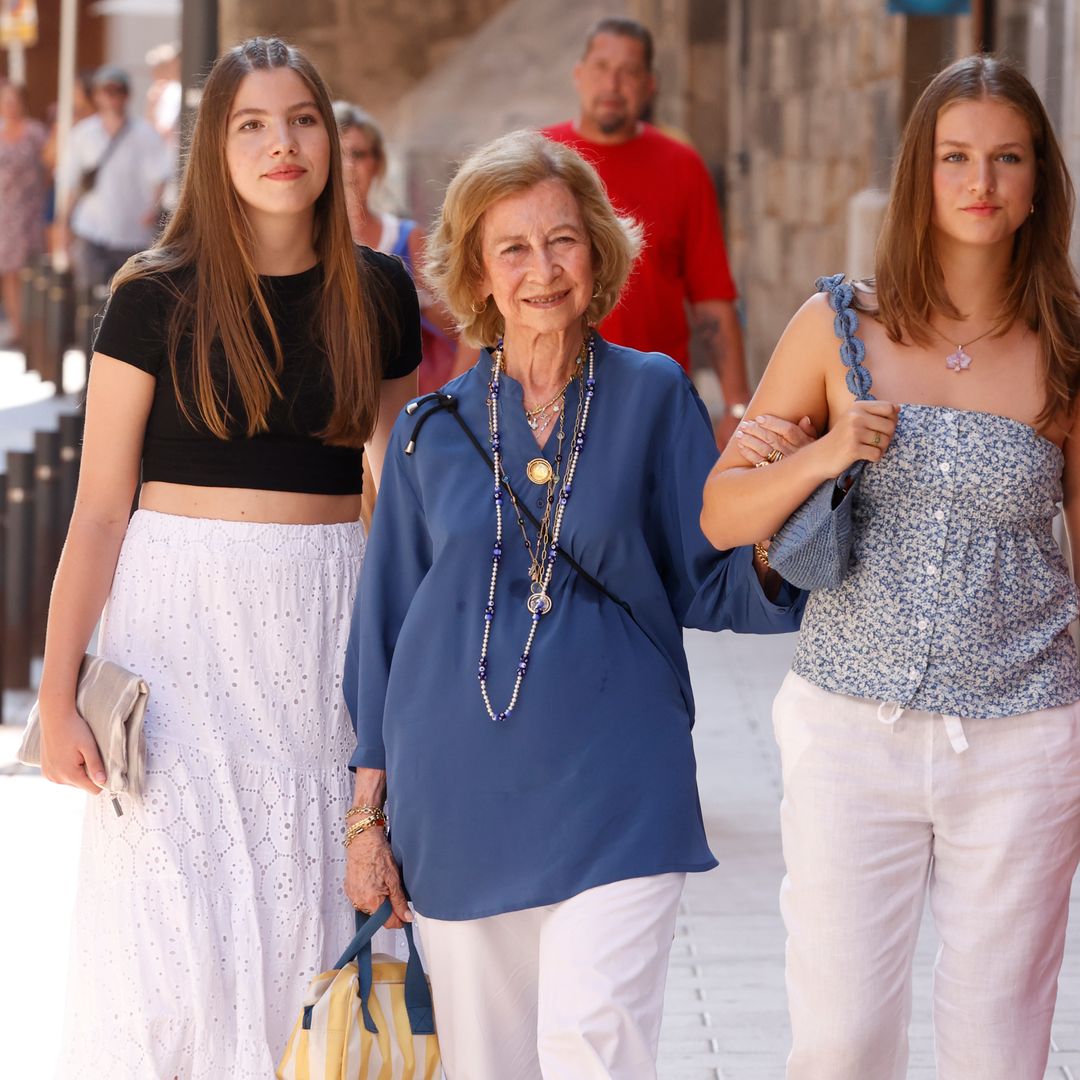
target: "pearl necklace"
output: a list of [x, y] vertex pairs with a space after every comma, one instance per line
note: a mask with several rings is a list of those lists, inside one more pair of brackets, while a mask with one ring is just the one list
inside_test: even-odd
[[[509, 480], [502, 466], [501, 443], [499, 431], [499, 400], [503, 359], [503, 341], [499, 341], [493, 356], [492, 380], [489, 384], [488, 409], [489, 432], [493, 461], [496, 532], [487, 605], [484, 614], [484, 628], [478, 675], [483, 702], [490, 719], [496, 722], [506, 722], [516, 707], [541, 618], [551, 610], [552, 602], [548, 593], [558, 554], [558, 543], [566, 507], [572, 492], [572, 485], [583, 446], [586, 427], [595, 387], [595, 355], [591, 332], [587, 341], [587, 368], [584, 386], [585, 398], [573, 436], [573, 443], [567, 463], [565, 478], [560, 491], [540, 580], [533, 580], [526, 605], [531, 617], [531, 626], [518, 664], [511, 699], [501, 712], [494, 711], [488, 692], [488, 662], [490, 638], [495, 612], [495, 599], [499, 568], [503, 552], [503, 486], [510, 490]], [[542, 558], [538, 537], [537, 558]]]

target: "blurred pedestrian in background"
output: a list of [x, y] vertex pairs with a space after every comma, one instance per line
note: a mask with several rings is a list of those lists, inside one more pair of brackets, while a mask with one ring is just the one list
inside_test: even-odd
[[170, 161], [164, 142], [147, 121], [129, 115], [129, 78], [122, 69], [108, 65], [98, 69], [92, 79], [92, 99], [96, 112], [71, 128], [66, 161], [68, 201], [58, 212], [58, 241], [71, 255], [78, 285], [85, 290], [101, 289], [132, 254], [148, 246], [156, 234], [163, 188], [170, 175]]
[[[424, 230], [413, 220], [373, 206], [378, 186], [385, 177], [388, 163], [383, 132], [372, 116], [358, 106], [339, 100], [334, 106], [341, 140], [346, 191], [354, 239], [358, 243], [401, 258], [416, 283], [422, 316], [424, 357], [420, 370], [420, 392], [428, 392], [444, 384], [455, 374], [458, 352], [454, 320], [418, 278], [418, 269], [422, 262], [425, 244]], [[469, 362], [475, 359], [475, 350], [470, 350], [464, 355]]]
[[682, 634], [683, 626], [768, 633], [796, 629], [802, 598], [752, 562], [752, 550], [714, 552], [698, 526], [701, 487], [717, 453], [707, 415], [688, 378], [670, 358], [607, 343], [593, 328], [618, 303], [641, 239], [637, 224], [614, 213], [595, 171], [571, 150], [534, 132], [517, 132], [476, 150], [452, 180], [429, 249], [429, 277], [475, 347], [486, 346], [477, 365], [449, 385], [452, 398], [422, 400], [394, 426], [350, 639], [343, 690], [357, 727], [355, 802], [379, 808], [386, 797], [392, 837], [368, 829], [348, 849], [346, 890], [359, 909], [372, 911], [389, 895], [398, 919], [410, 919], [395, 858], [414, 906], [431, 980], [447, 1076], [475, 1080], [605, 1077], [638, 1080], [654, 1077], [667, 966], [685, 874], [713, 868], [699, 808], [691, 730], [694, 710]]
[[22, 333], [22, 285], [19, 272], [45, 249], [45, 221], [47, 188], [47, 172], [43, 156], [48, 136], [44, 124], [27, 116], [24, 88], [5, 81], [0, 87], [0, 294], [7, 323], [4, 336], [8, 342], [18, 343]]
[[[855, 283], [833, 278], [792, 317], [753, 400], [753, 412], [793, 421], [808, 415], [823, 437], [785, 460], [772, 421], [745, 421], [706, 486], [702, 525], [719, 548], [772, 535], [820, 484], [831, 485], [856, 461], [870, 462], [852, 490], [852, 565], [841, 584], [810, 595], [793, 666], [773, 705], [784, 783], [781, 821], [786, 873], [781, 890], [793, 1045], [786, 1074], [792, 1080], [904, 1080], [907, 1070], [913, 955], [927, 892], [941, 942], [934, 970], [934, 1040], [939, 1080], [1041, 1080], [1046, 1067], [1072, 884], [1080, 855], [1080, 672], [1070, 626], [1079, 613], [1078, 590], [1052, 530], [1061, 503], [1075, 572], [1080, 566], [1080, 291], [1069, 257], [1074, 189], [1038, 93], [1018, 70], [997, 57], [977, 56], [955, 62], [933, 80], [915, 105], [902, 138], [872, 279]], [[750, 443], [765, 455], [766, 468], [748, 467], [739, 446]]]
[[727, 411], [717, 426], [717, 438], [725, 444], [743, 414], [750, 395], [745, 369], [741, 328], [714, 188], [704, 163], [695, 150], [638, 119], [655, 95], [652, 36], [647, 28], [630, 18], [608, 17], [597, 21], [587, 34], [583, 55], [573, 72], [581, 109], [577, 120], [548, 127], [543, 134], [576, 149], [598, 170], [615, 208], [638, 219], [645, 231], [644, 247], [621, 303], [600, 326], [607, 340], [645, 351], [669, 354], [688, 371], [690, 366], [690, 319], [719, 379]]
[[[56, 172], [59, 160], [59, 142], [58, 103], [53, 102], [47, 111], [48, 137], [43, 156], [49, 175], [49, 188], [47, 198], [46, 217], [48, 236], [48, 251], [57, 252], [62, 245], [58, 233], [56, 198]], [[76, 75], [73, 85], [72, 119], [73, 125], [92, 115], [95, 111], [91, 98], [91, 88], [92, 72], [82, 71]]]
[[[95, 740], [74, 706], [79, 663], [100, 615], [99, 653], [148, 681], [145, 791], [116, 817], [106, 798], [90, 799], [86, 809], [60, 1075], [65, 1080], [269, 1080], [312, 976], [328, 967], [353, 935], [354, 914], [341, 889], [343, 823], [351, 792], [347, 761], [356, 740], [339, 690], [349, 618], [366, 542], [359, 515], [365, 443], [378, 479], [391, 423], [414, 392], [421, 347], [415, 289], [398, 261], [352, 244], [334, 118], [326, 86], [305, 56], [276, 39], [252, 39], [219, 57], [205, 82], [178, 206], [158, 244], [125, 264], [115, 281], [91, 366], [78, 497], [52, 596], [40, 693], [44, 775], [94, 793], [103, 781]], [[140, 479], [139, 510], [129, 512]]]
[[165, 144], [170, 164], [170, 174], [163, 191], [160, 208], [164, 219], [175, 208], [178, 189], [178, 178], [182, 100], [180, 52], [176, 43], [165, 43], [150, 50], [146, 55], [146, 63], [151, 70], [153, 82], [147, 92], [145, 104], [145, 117]]

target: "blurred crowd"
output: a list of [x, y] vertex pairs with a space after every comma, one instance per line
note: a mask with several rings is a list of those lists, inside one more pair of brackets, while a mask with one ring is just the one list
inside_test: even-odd
[[129, 73], [111, 64], [79, 75], [75, 82], [73, 120], [65, 159], [61, 167], [57, 105], [50, 107], [44, 120], [29, 116], [24, 88], [8, 81], [0, 85], [0, 252], [0, 294], [6, 323], [0, 328], [0, 343], [17, 347], [23, 334], [20, 272], [47, 252], [66, 253], [82, 288], [102, 287], [128, 255], [150, 244], [162, 218], [174, 203], [181, 101], [179, 50], [175, 44], [162, 44], [145, 57], [154, 78], [143, 103], [132, 103]]
[[[729, 269], [715, 192], [704, 164], [683, 134], [651, 124], [657, 93], [651, 34], [642, 25], [615, 17], [604, 21], [605, 34], [593, 35], [588, 55], [573, 71], [581, 111], [575, 119], [544, 128], [545, 136], [572, 146], [595, 167], [618, 208], [643, 224], [647, 240], [630, 285], [632, 292], [600, 328], [610, 340], [670, 355], [689, 371], [693, 350], [695, 366], [715, 370], [724, 402], [716, 417], [718, 442], [725, 443], [744, 414], [749, 397], [736, 288]], [[59, 154], [56, 107], [43, 123], [28, 116], [23, 91], [11, 83], [0, 85], [0, 297], [6, 322], [0, 325], [0, 344], [18, 347], [22, 336], [21, 271], [47, 251], [72, 268], [76, 288], [94, 310], [104, 304], [111, 279], [132, 255], [151, 246], [176, 206], [178, 196], [182, 92], [179, 46], [164, 43], [145, 55], [153, 80], [142, 102], [132, 102], [129, 73], [110, 63], [80, 77], [75, 86], [74, 120], [63, 156]], [[383, 183], [390, 155], [379, 123], [358, 104], [339, 100], [335, 105], [351, 229], [356, 243], [400, 258], [416, 284], [422, 317], [423, 357], [418, 386], [423, 394], [441, 386], [473, 364], [477, 352], [458, 341], [456, 322], [426, 289], [417, 269], [424, 263], [425, 228], [395, 204]]]

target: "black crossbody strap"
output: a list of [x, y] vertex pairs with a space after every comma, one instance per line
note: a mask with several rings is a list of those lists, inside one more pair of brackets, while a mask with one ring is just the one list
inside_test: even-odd
[[[430, 401], [433, 406], [419, 418], [404, 452], [411, 455], [421, 430], [429, 418], [443, 409], [452, 415], [488, 468], [494, 476], [494, 462], [482, 444], [459, 413], [457, 399], [450, 395], [436, 392], [425, 396], [408, 406], [408, 411], [413, 414]], [[626, 612], [635, 623], [637, 622], [629, 603], [615, 595], [566, 551], [561, 545], [556, 544], [558, 553], [582, 579]], [[517, 503], [535, 529], [539, 529], [539, 522], [523, 500], [519, 498], [507, 479], [503, 479]]]
[[119, 129], [111, 136], [100, 158], [91, 168], [94, 175], [94, 181], [90, 187], [90, 191], [94, 187], [102, 169], [111, 157], [130, 127], [130, 122], [126, 117]]

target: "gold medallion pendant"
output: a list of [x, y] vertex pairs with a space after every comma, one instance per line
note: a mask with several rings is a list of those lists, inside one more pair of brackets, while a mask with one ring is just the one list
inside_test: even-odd
[[551, 465], [548, 460], [542, 457], [538, 457], [529, 461], [526, 467], [526, 475], [531, 482], [538, 485], [545, 485], [549, 483], [553, 476], [553, 470]]

